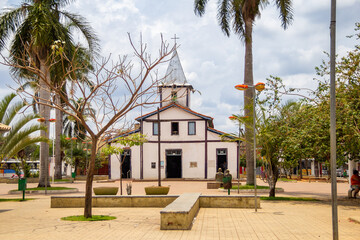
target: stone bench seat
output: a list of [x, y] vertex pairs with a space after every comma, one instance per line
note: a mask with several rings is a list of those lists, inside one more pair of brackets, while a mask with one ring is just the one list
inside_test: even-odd
[[200, 202], [199, 198], [201, 194], [199, 193], [184, 193], [178, 198], [170, 204], [160, 211], [161, 218], [160, 229], [163, 230], [188, 230], [191, 228], [193, 220], [195, 216], [199, 210], [200, 206]]

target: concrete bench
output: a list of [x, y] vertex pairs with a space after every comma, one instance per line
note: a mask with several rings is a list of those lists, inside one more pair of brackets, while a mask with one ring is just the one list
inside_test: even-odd
[[200, 206], [200, 202], [199, 198], [201, 193], [184, 193], [178, 198], [170, 204], [160, 211], [161, 218], [160, 229], [163, 230], [188, 230], [191, 228], [193, 220], [195, 216], [199, 210]]

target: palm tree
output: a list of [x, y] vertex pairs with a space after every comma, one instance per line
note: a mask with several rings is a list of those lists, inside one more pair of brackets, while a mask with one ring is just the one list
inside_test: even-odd
[[[51, 76], [52, 82], [56, 85], [62, 84], [62, 78], [70, 81], [70, 90], [67, 89], [67, 84], [62, 85], [62, 91], [66, 93], [75, 91], [71, 81], [73, 78], [79, 79], [87, 86], [91, 89], [93, 84], [87, 77], [89, 71], [94, 69], [91, 63], [92, 58], [91, 53], [86, 49], [80, 46], [73, 46], [73, 50], [70, 52], [77, 52], [73, 56], [73, 61], [80, 63], [87, 67], [76, 70], [72, 75], [63, 76], [63, 65], [59, 62], [51, 68]], [[61, 136], [63, 129], [63, 113], [59, 110], [55, 108], [55, 119], [57, 119], [55, 126], [55, 166], [54, 179], [62, 179], [62, 165]], [[26, 70], [22, 69], [12, 69], [13, 73], [19, 77], [28, 80], [18, 89], [30, 89], [35, 92], [38, 90], [36, 86], [38, 86], [38, 79]], [[58, 105], [62, 104], [62, 102], [59, 95], [55, 95], [52, 100]], [[34, 112], [38, 112], [38, 106], [33, 101]], [[67, 61], [64, 65], [69, 64]]]
[[[255, 18], [261, 15], [261, 10], [269, 4], [269, 0], [218, 0], [218, 12], [217, 16], [219, 25], [226, 36], [230, 36], [231, 28], [245, 43], [245, 52], [244, 83], [248, 85], [253, 85], [253, 66], [252, 43], [252, 39], [253, 25], [255, 21]], [[245, 126], [246, 152], [247, 180], [247, 184], [254, 185], [254, 164], [253, 147], [251, 143], [253, 142], [253, 130], [251, 126], [247, 125]], [[292, 21], [292, 4], [291, 0], [273, 0], [280, 12], [280, 17], [282, 24], [282, 26], [285, 30]], [[253, 102], [253, 91], [245, 91], [244, 100], [245, 106], [245, 116], [253, 116], [252, 102]], [[208, 0], [194, 0], [194, 10], [196, 15], [203, 16]]]
[[[39, 71], [35, 77], [38, 82], [37, 89], [39, 97], [35, 100], [40, 103], [39, 110], [41, 117], [49, 120], [50, 114], [50, 96], [49, 85], [55, 83], [51, 80], [52, 66], [50, 63], [51, 47], [55, 41], [59, 40], [63, 42], [65, 51], [68, 52], [72, 50], [74, 45], [72, 35], [69, 28], [62, 23], [69, 22], [72, 29], [80, 30], [86, 39], [90, 49], [94, 51], [98, 49], [97, 39], [88, 24], [81, 16], [73, 14], [61, 9], [67, 5], [72, 1], [66, 0], [26, 0], [20, 7], [8, 9], [0, 14], [0, 51], [4, 48], [11, 34], [15, 34], [10, 46], [10, 57], [14, 63], [21, 66], [23, 58], [31, 59], [31, 63], [35, 65]], [[49, 185], [49, 181], [45, 182], [45, 175], [49, 175], [46, 169], [46, 162], [49, 156], [49, 145], [45, 142], [40, 143], [40, 170], [39, 187]], [[42, 130], [40, 134], [43, 137], [48, 137], [48, 131]], [[49, 129], [49, 122], [46, 121], [41, 124]], [[21, 69], [13, 71], [21, 76]]]
[[10, 158], [15, 156], [22, 150], [26, 147], [34, 143], [43, 142], [47, 142], [48, 139], [40, 136], [36, 137], [31, 136], [38, 131], [46, 129], [45, 127], [38, 124], [29, 125], [29, 122], [35, 119], [39, 118], [39, 116], [35, 114], [31, 113], [24, 115], [22, 112], [26, 104], [23, 102], [15, 102], [13, 101], [17, 94], [12, 93], [4, 97], [0, 102], [0, 123], [12, 126], [10, 132], [0, 132], [0, 137], [1, 141], [0, 146], [0, 152], [1, 158]]

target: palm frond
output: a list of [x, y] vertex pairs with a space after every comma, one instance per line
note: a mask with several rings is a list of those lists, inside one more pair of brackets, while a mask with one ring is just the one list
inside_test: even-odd
[[205, 12], [205, 8], [208, 1], [209, 0], [194, 0], [194, 13], [199, 16], [202, 16]]
[[[23, 129], [29, 122], [39, 117], [38, 115], [33, 114], [29, 114], [27, 115], [22, 117], [15, 122], [11, 124], [12, 129], [4, 136], [9, 139], [10, 139]], [[46, 128], [41, 128], [42, 130], [46, 130]], [[33, 125], [36, 126], [40, 126], [38, 125]]]
[[16, 31], [21, 24], [22, 21], [27, 14], [28, 10], [28, 6], [23, 5], [25, 6], [19, 8], [13, 9], [7, 8], [4, 12], [0, 14], [0, 50], [2, 50], [5, 46], [7, 41], [11, 35], [12, 33], [16, 32]]
[[[30, 135], [38, 131], [47, 129], [43, 126], [37, 125], [30, 125], [32, 126], [26, 128], [22, 128], [21, 131], [13, 132], [11, 135], [10, 133], [4, 137], [4, 141], [5, 143], [1, 146], [0, 151], [6, 157], [9, 153], [15, 151], [12, 149], [24, 140], [31, 137], [30, 136]], [[48, 141], [47, 137], [45, 141]]]
[[243, 41], [245, 38], [245, 30], [244, 26], [245, 26], [242, 14], [242, 7], [241, 9], [242, 4], [242, 0], [236, 0], [232, 1], [232, 10], [231, 10], [233, 18], [233, 30]]
[[82, 34], [83, 34], [89, 45], [89, 48], [92, 53], [97, 54], [100, 50], [99, 40], [94, 31], [86, 20], [82, 16], [75, 14], [70, 13], [66, 11], [60, 11], [60, 14], [66, 19], [73, 23], [73, 26], [80, 30]]
[[8, 107], [6, 114], [6, 116], [4, 116], [2, 124], [3, 123], [7, 125], [11, 125], [10, 124], [14, 119], [17, 114], [26, 104], [22, 102], [17, 102]]
[[4, 118], [6, 118], [7, 110], [11, 102], [16, 96], [14, 93], [12, 93], [8, 95], [3, 98], [0, 102], [0, 122], [6, 124], [3, 121]]
[[32, 144], [42, 142], [46, 142], [49, 140], [46, 138], [42, 137], [38, 136], [40, 137], [26, 137], [24, 138], [19, 142], [6, 154], [8, 158], [10, 158], [14, 156], [20, 151], [26, 147]]
[[218, 11], [217, 16], [218, 22], [222, 30], [226, 36], [230, 36], [230, 28], [231, 12], [232, 8], [231, 10], [230, 0], [222, 0], [220, 4], [220, 2], [219, 0]]
[[292, 1], [290, 0], [276, 0], [275, 2], [277, 7], [280, 11], [280, 13], [279, 17], [282, 23], [282, 27], [285, 29], [292, 23], [293, 19], [293, 14]]

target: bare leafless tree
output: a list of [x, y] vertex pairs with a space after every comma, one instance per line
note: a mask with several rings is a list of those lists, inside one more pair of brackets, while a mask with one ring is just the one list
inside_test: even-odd
[[[82, 62], [76, 61], [76, 50], [74, 56], [65, 56], [62, 50], [62, 42], [56, 41], [52, 47], [52, 56], [48, 59], [50, 68], [56, 66], [66, 61], [72, 64], [63, 64], [61, 77], [62, 75], [64, 79], [60, 84], [54, 85], [47, 81], [47, 86], [42, 89], [52, 96], [61, 98], [62, 105], [58, 103], [61, 101], [54, 101], [48, 100], [53, 98], [42, 99], [33, 92], [23, 89], [18, 92], [22, 98], [26, 99], [28, 103], [38, 104], [59, 110], [83, 126], [92, 142], [91, 153], [91, 157], [87, 167], [86, 187], [85, 198], [84, 217], [88, 218], [92, 216], [92, 186], [95, 167], [95, 159], [99, 149], [115, 134], [125, 130], [121, 129], [127, 120], [126, 117], [129, 112], [140, 106], [147, 105], [152, 105], [158, 103], [156, 87], [161, 84], [164, 78], [159, 78], [156, 69], [159, 65], [168, 61], [172, 53], [175, 49], [175, 46], [171, 47], [162, 38], [157, 58], [152, 59], [148, 53], [146, 44], [136, 47], [131, 38], [130, 34], [128, 34], [129, 42], [134, 52], [134, 57], [121, 56], [117, 63], [113, 63], [110, 57], [104, 58], [93, 63], [94, 70], [90, 71], [86, 77], [91, 81], [91, 85], [84, 84], [84, 80], [82, 75], [78, 73], [87, 68]], [[29, 54], [26, 53], [28, 47], [24, 46], [24, 53], [23, 58], [19, 59], [15, 62], [2, 55], [2, 64], [15, 68], [24, 69], [39, 79], [46, 79], [45, 73], [34, 64]], [[71, 79], [71, 92], [64, 92], [63, 86], [70, 83], [65, 79]], [[83, 104], [75, 106], [71, 102], [80, 100]], [[88, 112], [89, 106], [96, 110]], [[19, 78], [14, 80], [21, 86]], [[38, 84], [38, 88], [43, 87]]]

